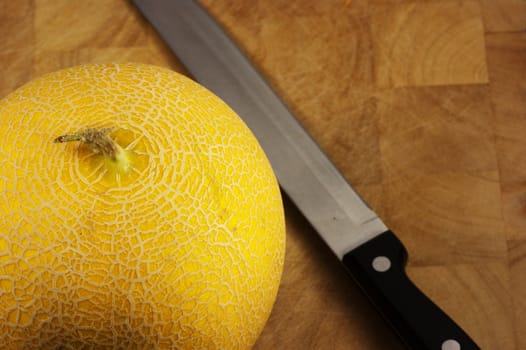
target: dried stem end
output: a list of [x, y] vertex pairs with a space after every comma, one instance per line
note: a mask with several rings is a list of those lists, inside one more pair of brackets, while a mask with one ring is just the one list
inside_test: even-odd
[[130, 164], [130, 160], [125, 150], [114, 140], [108, 134], [114, 130], [113, 128], [90, 128], [82, 130], [73, 133], [62, 135], [54, 139], [53, 143], [76, 142], [81, 142], [90, 148], [93, 153], [102, 155], [107, 159], [116, 163], [117, 167], [125, 172], [129, 171]]

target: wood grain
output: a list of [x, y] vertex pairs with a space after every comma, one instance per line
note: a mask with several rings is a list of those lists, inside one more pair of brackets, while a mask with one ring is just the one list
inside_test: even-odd
[[480, 0], [482, 8], [484, 22], [486, 31], [491, 33], [502, 32], [526, 31], [526, 2], [523, 0], [501, 0], [497, 1], [493, 0]]
[[[415, 282], [462, 325], [484, 349], [526, 350], [526, 139], [526, 0], [286, 0], [220, 1], [204, 0], [200, 1], [241, 46], [331, 158], [362, 195], [401, 238], [410, 251], [408, 272]], [[57, 69], [88, 62], [135, 61], [166, 66], [184, 73], [182, 65], [133, 6], [126, 0], [16, 0], [0, 0], [0, 98], [31, 79]], [[358, 349], [363, 350], [402, 349], [398, 342], [294, 206], [285, 198], [288, 242], [284, 274], [278, 298], [271, 317], [255, 348], [260, 349]]]
[[484, 37], [479, 2], [474, 1], [433, 1], [409, 2], [381, 5], [372, 5], [370, 18], [373, 41], [376, 85], [382, 87], [389, 87], [486, 83], [488, 79], [484, 51]]

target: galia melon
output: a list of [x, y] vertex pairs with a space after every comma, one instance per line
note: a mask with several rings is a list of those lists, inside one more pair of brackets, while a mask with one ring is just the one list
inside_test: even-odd
[[190, 79], [164, 68], [137, 64], [80, 65], [33, 80], [0, 101], [0, 342], [2, 349], [246, 349], [253, 345], [268, 318], [276, 296], [283, 265], [285, 245], [284, 218], [279, 188], [268, 161], [256, 140], [238, 116], [216, 96]]

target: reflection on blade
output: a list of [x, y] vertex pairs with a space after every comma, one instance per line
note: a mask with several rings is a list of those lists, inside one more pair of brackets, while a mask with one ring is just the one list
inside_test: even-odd
[[387, 230], [385, 226], [377, 216], [360, 198], [282, 102], [232, 41], [209, 15], [195, 1], [177, 0], [133, 0], [149, 20], [155, 18], [154, 26], [196, 80], [214, 92], [232, 107], [244, 120], [260, 142], [272, 165], [281, 186], [329, 246], [340, 258], [351, 249]]

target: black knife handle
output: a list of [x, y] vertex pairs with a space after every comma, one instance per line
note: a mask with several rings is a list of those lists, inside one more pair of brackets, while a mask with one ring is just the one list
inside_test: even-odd
[[375, 306], [377, 310], [387, 321], [408, 348], [414, 350], [471, 350], [480, 349], [474, 342], [458, 325], [415, 286], [405, 273], [405, 267], [407, 260], [407, 251], [401, 242], [391, 231], [387, 231], [348, 253], [343, 258], [343, 263], [348, 272]]

